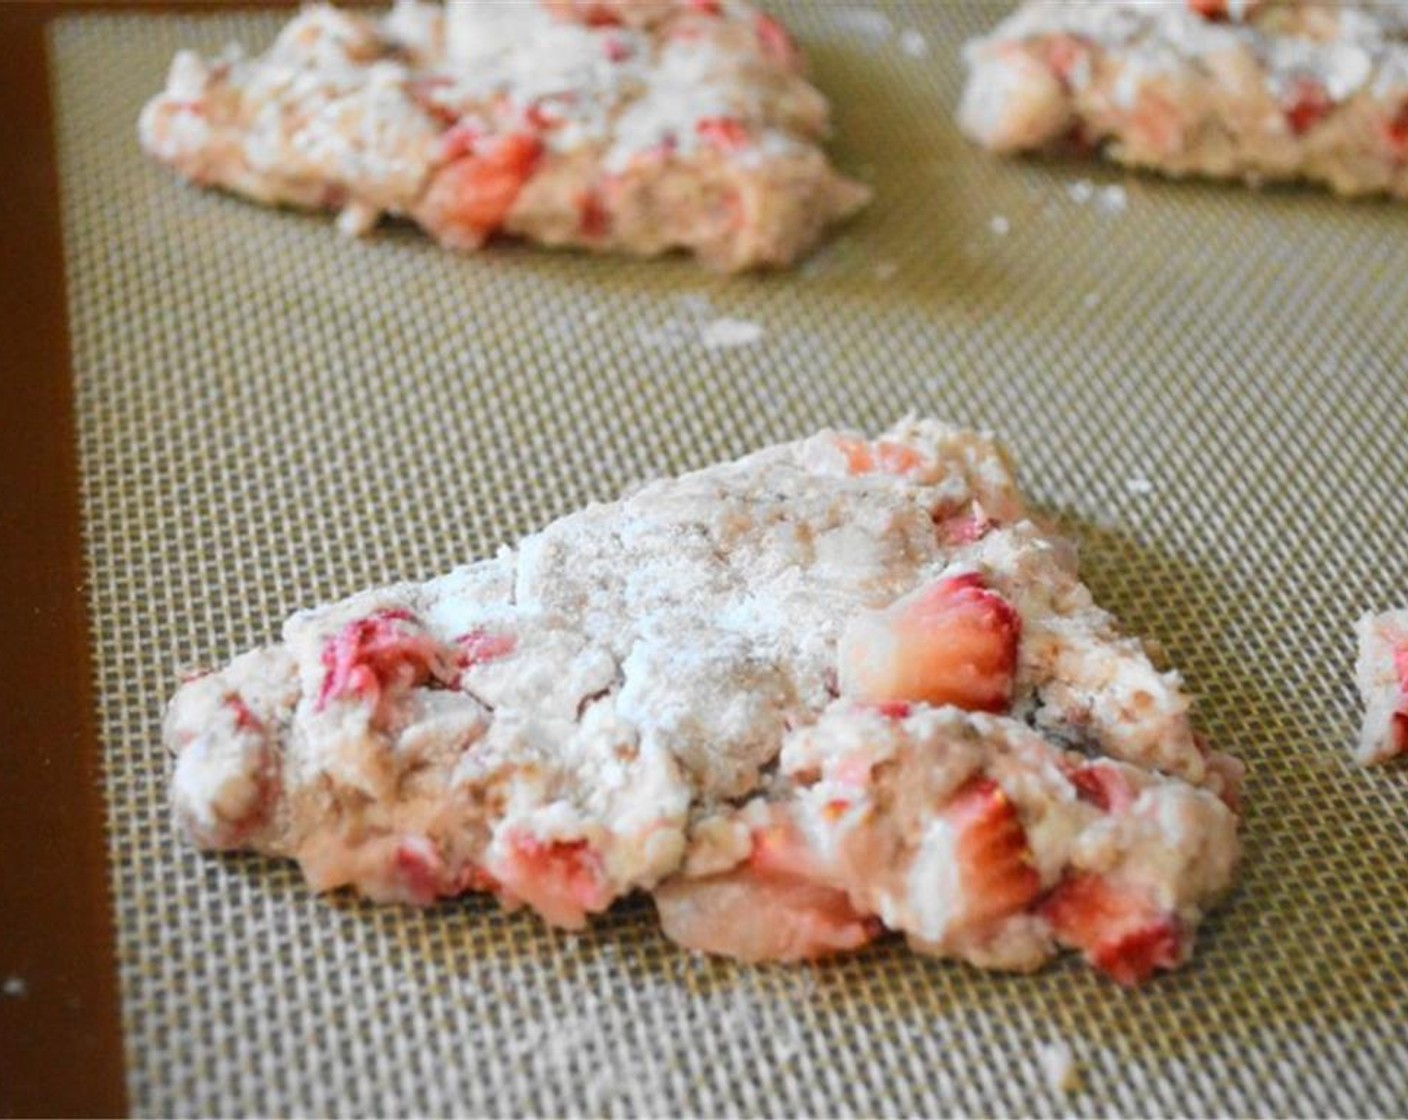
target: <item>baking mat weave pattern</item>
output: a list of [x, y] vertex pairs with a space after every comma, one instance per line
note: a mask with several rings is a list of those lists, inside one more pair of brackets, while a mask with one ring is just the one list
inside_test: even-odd
[[[1146, 180], [1074, 163], [998, 162], [966, 148], [952, 125], [960, 41], [999, 16], [994, 5], [863, 8], [816, 2], [784, 9], [837, 108], [837, 160], [876, 185], [874, 206], [792, 275], [724, 279], [679, 260], [637, 263], [503, 247], [469, 259], [441, 253], [406, 228], [348, 242], [322, 220], [183, 187], [137, 152], [134, 121], [176, 47], [268, 42], [280, 16], [88, 16], [59, 23], [52, 38], [89, 570], [130, 1090], [139, 1114], [926, 1114], [930, 1113], [1401, 1114], [1408, 1109], [1408, 772], [1361, 773], [1345, 757], [1358, 715], [1350, 678], [1353, 617], [1408, 599], [1408, 207]], [[1128, 993], [1068, 961], [1036, 977], [1002, 977], [914, 957], [893, 942], [820, 966], [749, 967], [689, 956], [662, 940], [647, 902], [628, 903], [576, 937], [472, 899], [421, 912], [312, 897], [289, 866], [253, 857], [201, 857], [178, 839], [169, 820], [159, 722], [178, 672], [268, 640], [295, 607], [396, 579], [428, 577], [640, 479], [699, 466], [831, 423], [877, 429], [910, 408], [1001, 431], [1017, 455], [1030, 493], [1080, 540], [1093, 589], [1134, 630], [1157, 637], [1200, 696], [1202, 727], [1251, 765], [1241, 886], [1207, 927], [1190, 970]], [[1042, 1074], [1042, 1047], [1069, 1044], [1083, 1087], [1065, 1096]]]

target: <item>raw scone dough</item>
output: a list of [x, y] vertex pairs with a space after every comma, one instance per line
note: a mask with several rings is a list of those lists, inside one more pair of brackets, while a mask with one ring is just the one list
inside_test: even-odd
[[142, 112], [138, 134], [146, 151], [194, 183], [221, 187], [265, 203], [337, 210], [343, 231], [365, 233], [385, 214], [408, 217], [447, 247], [472, 250], [500, 231], [543, 244], [647, 255], [681, 248], [724, 270], [787, 265], [813, 245], [826, 227], [858, 210], [870, 192], [832, 169], [819, 145], [829, 129], [827, 100], [802, 77], [802, 57], [779, 23], [738, 0], [537, 0], [519, 3], [400, 0], [383, 19], [321, 5], [302, 10], [264, 55], [249, 59], [237, 50], [211, 61], [185, 50], [175, 57], [165, 89]]
[[1408, 609], [1365, 615], [1357, 621], [1358, 652], [1356, 682], [1365, 706], [1365, 713], [1355, 759], [1365, 765], [1379, 764], [1408, 752]]
[[1237, 852], [1239, 763], [1210, 749], [1192, 729], [1178, 675], [1160, 671], [1078, 582], [1072, 550], [1029, 517], [1006, 458], [989, 436], [909, 419], [875, 440], [831, 431], [639, 490], [623, 500], [571, 514], [499, 554], [422, 585], [398, 585], [294, 615], [277, 643], [184, 684], [167, 716], [176, 815], [199, 847], [251, 849], [296, 858], [316, 890], [350, 886], [375, 899], [423, 904], [470, 890], [491, 890], [507, 905], [527, 903], [553, 924], [574, 928], [627, 892], [654, 891], [666, 934], [688, 946], [751, 960], [803, 958], [858, 947], [888, 928], [905, 934], [916, 950], [992, 967], [1032, 969], [1068, 945], [1123, 983], [1186, 960], [1198, 921], [1231, 883]]
[[986, 37], [968, 44], [965, 53], [970, 72], [959, 111], [960, 125], [973, 140], [997, 152], [1013, 152], [1055, 148], [1100, 149], [1118, 162], [1170, 174], [1235, 178], [1254, 184], [1276, 180], [1310, 180], [1344, 195], [1385, 194], [1408, 198], [1408, 5], [1347, 0], [1029, 0]]

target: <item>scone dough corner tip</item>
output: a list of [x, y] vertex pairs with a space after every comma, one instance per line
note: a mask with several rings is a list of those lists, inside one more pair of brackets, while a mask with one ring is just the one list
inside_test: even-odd
[[336, 212], [343, 232], [364, 234], [385, 215], [408, 218], [449, 249], [475, 249], [499, 233], [547, 245], [647, 256], [683, 249], [721, 271], [787, 266], [813, 246], [826, 228], [860, 209], [870, 189], [837, 173], [820, 146], [830, 129], [828, 101], [805, 78], [801, 53], [782, 24], [740, 0], [545, 0], [512, 4], [400, 0], [382, 16], [315, 3], [295, 16], [265, 53], [251, 57], [236, 49], [213, 59], [180, 51], [163, 90], [144, 107], [137, 130], [144, 150], [195, 184], [219, 187], [262, 203]]
[[1194, 732], [1178, 675], [1160, 671], [1078, 580], [1073, 551], [1030, 518], [1007, 458], [991, 438], [928, 419], [907, 419], [876, 438], [831, 430], [673, 479], [561, 518], [508, 550], [425, 583], [393, 585], [293, 615], [279, 641], [181, 685], [166, 719], [175, 815], [202, 849], [251, 849], [297, 860], [314, 889], [352, 888], [375, 900], [425, 905], [469, 891], [484, 891], [574, 929], [627, 893], [652, 893], [666, 934], [685, 946], [746, 960], [797, 960], [855, 949], [892, 930], [919, 952], [998, 969], [1033, 970], [1067, 947], [1122, 984], [1186, 962], [1200, 921], [1232, 883], [1238, 856], [1240, 764]]

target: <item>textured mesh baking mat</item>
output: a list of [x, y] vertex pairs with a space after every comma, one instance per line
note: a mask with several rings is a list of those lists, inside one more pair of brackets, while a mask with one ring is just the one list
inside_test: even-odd
[[[881, 9], [810, 3], [788, 13], [838, 111], [837, 159], [876, 184], [874, 207], [792, 275], [726, 280], [682, 260], [636, 263], [505, 247], [471, 258], [442, 254], [407, 228], [347, 242], [322, 218], [275, 212], [181, 186], [138, 154], [133, 121], [176, 47], [267, 42], [278, 17], [85, 17], [61, 23], [53, 38], [88, 554], [130, 1089], [138, 1113], [920, 1114], [924, 1113], [1387, 1114], [1408, 1112], [1408, 772], [1362, 773], [1345, 759], [1358, 714], [1350, 680], [1352, 617], [1408, 598], [1408, 207], [1144, 180], [1081, 164], [997, 162], [966, 148], [953, 127], [958, 45], [1000, 10], [937, 3]], [[1019, 457], [1029, 491], [1082, 541], [1089, 582], [1134, 630], [1156, 636], [1201, 697], [1202, 726], [1251, 765], [1244, 876], [1183, 973], [1128, 993], [1068, 961], [1036, 977], [1002, 977], [914, 957], [893, 942], [820, 966], [745, 967], [683, 954], [658, 935], [648, 902], [628, 903], [577, 937], [473, 899], [422, 912], [311, 897], [289, 866], [253, 857], [201, 857], [178, 839], [169, 820], [159, 722], [177, 673], [269, 639], [292, 608], [394, 579], [428, 577], [641, 478], [696, 467], [832, 423], [877, 428], [910, 408], [1001, 430]], [[1039, 1057], [1057, 1039], [1071, 1047], [1084, 1087], [1067, 1096], [1052, 1089]]]

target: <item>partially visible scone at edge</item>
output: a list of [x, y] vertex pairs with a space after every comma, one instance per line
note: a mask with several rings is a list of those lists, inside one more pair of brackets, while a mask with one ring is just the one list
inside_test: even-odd
[[1386, 194], [1408, 198], [1408, 6], [1347, 0], [1028, 0], [986, 37], [970, 43], [965, 52], [969, 73], [959, 112], [960, 127], [976, 142], [997, 152], [1101, 149], [1115, 161], [1176, 176], [1199, 175], [1248, 181], [1305, 180], [1326, 185], [1341, 195]]
[[725, 271], [789, 264], [811, 247], [826, 228], [862, 207], [870, 192], [832, 169], [820, 145], [829, 130], [829, 105], [804, 76], [800, 52], [778, 22], [738, 0], [523, 0], [519, 2], [401, 0], [382, 17], [320, 5], [306, 8], [287, 25], [267, 53], [249, 59], [237, 50], [212, 60], [182, 50], [171, 66], [166, 88], [144, 108], [138, 130], [144, 150], [196, 184], [221, 187], [264, 203], [337, 211], [344, 232], [365, 233], [385, 214], [408, 217], [448, 248], [474, 249], [499, 232], [547, 245], [646, 255], [682, 249]]
[[587, 506], [499, 553], [424, 584], [400, 584], [294, 615], [280, 641], [186, 682], [166, 719], [176, 817], [203, 849], [251, 849], [296, 859], [316, 890], [351, 887], [374, 899], [426, 905], [467, 891], [486, 891], [572, 929], [632, 891], [653, 892], [666, 934], [688, 947], [749, 960], [810, 958], [857, 948], [891, 929], [920, 951], [996, 968], [1033, 969], [1067, 946], [1124, 984], [1186, 961], [1200, 920], [1231, 885], [1237, 858], [1239, 762], [1210, 748], [1192, 728], [1179, 676], [1159, 669], [1078, 581], [1073, 550], [1029, 516], [1006, 458], [990, 436], [908, 419], [876, 439], [831, 431], [646, 487], [615, 503]]
[[1357, 761], [1366, 765], [1380, 764], [1408, 752], [1408, 609], [1363, 615], [1357, 622], [1358, 655], [1355, 679], [1366, 709], [1355, 756]]

